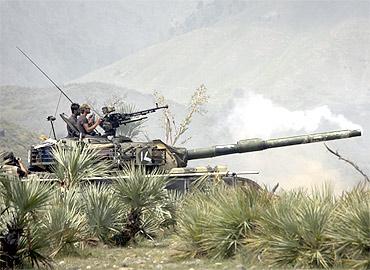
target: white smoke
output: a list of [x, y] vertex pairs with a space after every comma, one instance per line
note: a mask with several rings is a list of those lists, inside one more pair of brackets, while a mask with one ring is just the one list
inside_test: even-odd
[[308, 133], [316, 132], [322, 124], [333, 126], [339, 129], [362, 129], [360, 125], [354, 123], [340, 114], [334, 114], [327, 105], [321, 106], [311, 109], [291, 111], [275, 103], [259, 94], [250, 92], [242, 98], [238, 98], [235, 103], [236, 106], [228, 116], [227, 120], [227, 124], [230, 130], [239, 130], [236, 134], [232, 132], [236, 136], [235, 139], [242, 138], [258, 137], [265, 138], [269, 138], [276, 134], [287, 132], [290, 134], [299, 132]]

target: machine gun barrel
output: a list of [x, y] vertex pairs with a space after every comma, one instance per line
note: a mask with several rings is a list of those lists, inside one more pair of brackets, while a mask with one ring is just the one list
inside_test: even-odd
[[168, 105], [163, 106], [159, 106], [157, 105], [156, 107], [144, 110], [131, 113], [126, 113], [124, 114], [126, 118], [136, 117], [141, 115], [145, 115], [151, 113], [152, 113], [160, 109], [167, 109], [168, 107]]
[[361, 136], [361, 130], [341, 130], [337, 131], [319, 133], [289, 137], [279, 138], [275, 139], [263, 140], [258, 138], [242, 140], [238, 141], [236, 144], [222, 145], [218, 145], [205, 148], [201, 148], [191, 149], [187, 150], [187, 159], [189, 160], [207, 158], [238, 153], [243, 153], [247, 152], [260, 151], [271, 148], [283, 147], [287, 146], [311, 143], [348, 138], [352, 137]]

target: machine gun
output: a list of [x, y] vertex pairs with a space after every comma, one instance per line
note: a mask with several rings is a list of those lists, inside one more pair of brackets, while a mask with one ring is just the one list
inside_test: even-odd
[[156, 102], [156, 107], [145, 110], [129, 113], [123, 113], [115, 112], [115, 107], [103, 107], [102, 110], [104, 116], [100, 125], [105, 132], [105, 136], [116, 136], [116, 129], [122, 125], [147, 119], [146, 114], [153, 113], [158, 110], [163, 109], [167, 109], [169, 105], [159, 106]]

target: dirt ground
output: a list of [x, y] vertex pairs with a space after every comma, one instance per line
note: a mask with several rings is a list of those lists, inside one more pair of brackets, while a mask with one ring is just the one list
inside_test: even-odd
[[234, 259], [219, 261], [214, 261], [207, 259], [181, 259], [177, 257], [176, 242], [172, 239], [164, 239], [155, 241], [145, 241], [132, 246], [121, 248], [114, 248], [103, 246], [86, 248], [74, 256], [60, 256], [55, 259], [56, 269], [60, 270], [63, 269], [75, 270], [90, 269], [102, 269], [106, 270], [111, 269], [121, 270], [146, 269], [154, 269], [159, 270], [163, 269], [176, 270], [219, 269], [229, 269], [242, 270], [247, 269], [240, 262], [240, 260]]

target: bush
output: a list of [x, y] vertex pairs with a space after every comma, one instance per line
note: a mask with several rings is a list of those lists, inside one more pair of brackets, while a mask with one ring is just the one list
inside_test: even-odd
[[335, 204], [333, 193], [327, 186], [322, 192], [315, 189], [310, 197], [305, 191], [291, 192], [281, 194], [279, 199], [270, 207], [261, 212], [261, 218], [258, 223], [257, 232], [247, 242], [247, 247], [255, 252], [255, 255], [261, 257], [263, 263], [277, 267], [301, 267], [328, 268], [334, 265], [335, 259], [332, 241], [329, 231], [333, 223]]
[[[129, 166], [122, 172], [112, 186], [114, 194], [118, 202], [128, 210], [125, 216], [124, 225], [119, 234], [115, 236], [115, 240], [118, 245], [126, 245], [130, 240], [134, 240], [137, 235], [141, 234], [149, 238], [153, 238], [153, 232], [159, 228], [162, 222], [161, 219], [161, 215], [170, 215], [170, 212], [166, 208], [168, 201], [168, 194], [165, 188], [168, 182], [168, 177], [164, 175], [162, 171], [157, 170], [147, 173], [144, 167]], [[151, 217], [150, 223], [147, 217]], [[154, 220], [153, 216], [157, 217]]]
[[76, 243], [77, 245], [87, 240], [88, 232], [86, 218], [81, 209], [79, 189], [71, 189], [64, 193], [57, 191], [54, 194], [54, 200], [44, 219], [42, 229], [47, 240], [50, 246], [50, 256], [54, 257], [56, 255], [61, 252], [74, 252]]
[[244, 239], [250, 235], [255, 230], [256, 222], [260, 216], [260, 212], [270, 202], [270, 198], [266, 192], [244, 187], [227, 187], [223, 185], [214, 186], [208, 193], [196, 193], [187, 198], [178, 221], [179, 225], [178, 234], [188, 248], [181, 251], [186, 256], [190, 256], [205, 255], [212, 258], [225, 258], [233, 256], [243, 245]]
[[42, 233], [40, 229], [40, 219], [46, 208], [50, 202], [51, 187], [47, 184], [35, 181], [23, 182], [19, 180], [0, 175], [0, 192], [2, 204], [1, 205], [0, 228], [0, 267], [5, 269], [24, 266], [29, 263], [33, 266], [38, 266], [42, 265], [46, 267], [51, 267], [51, 258], [47, 256], [46, 249], [49, 245], [44, 241]]
[[338, 206], [335, 211], [335, 217], [330, 232], [331, 239], [336, 248], [336, 257], [345, 267], [368, 269], [370, 268], [370, 210], [370, 192], [367, 184], [355, 187], [351, 192], [343, 194], [341, 201], [338, 202]]
[[123, 211], [118, 202], [110, 187], [102, 185], [94, 185], [92, 184], [83, 189], [84, 196], [83, 197], [83, 210], [86, 215], [88, 228], [91, 236], [96, 237], [105, 243], [109, 243], [109, 241], [115, 233], [118, 233], [119, 229], [122, 228]]

